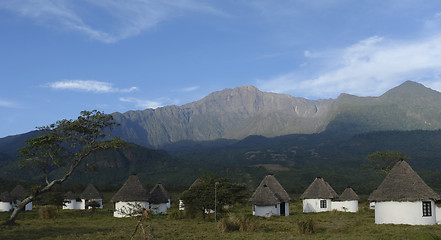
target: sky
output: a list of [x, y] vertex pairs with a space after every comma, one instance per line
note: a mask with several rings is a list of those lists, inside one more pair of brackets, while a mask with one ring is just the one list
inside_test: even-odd
[[362, 1], [344, 0], [161, 0], [0, 0], [0, 137], [24, 133], [60, 120], [76, 118], [82, 110], [98, 110], [109, 113], [184, 104], [198, 100], [215, 91], [247, 85], [253, 85], [262, 91], [288, 94], [309, 99], [321, 99], [336, 98], [342, 93], [364, 96], [378, 96], [407, 80], [419, 82], [430, 88], [441, 91], [441, 0], [366, 0]]

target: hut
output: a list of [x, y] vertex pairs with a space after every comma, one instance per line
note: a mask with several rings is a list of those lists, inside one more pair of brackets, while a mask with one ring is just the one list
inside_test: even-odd
[[112, 198], [111, 200], [114, 204], [114, 217], [129, 217], [137, 214], [138, 211], [145, 209], [149, 209], [150, 194], [144, 187], [136, 175], [131, 175], [123, 185], [118, 191]]
[[354, 191], [351, 187], [347, 187], [343, 192], [338, 198], [331, 201], [331, 208], [334, 210], [348, 212], [358, 212], [358, 205], [359, 197]]
[[379, 186], [369, 197], [369, 201], [375, 202], [375, 224], [398, 224], [421, 225], [431, 225], [436, 223], [436, 211], [435, 202], [441, 199], [439, 195], [431, 189], [411, 167], [406, 161], [400, 159], [394, 166]]
[[4, 193], [0, 194], [0, 211], [3, 212], [12, 210], [14, 206], [15, 198], [11, 194], [7, 192], [2, 192]]
[[150, 200], [150, 207], [153, 211], [156, 214], [160, 213], [167, 214], [167, 209], [170, 203], [170, 197], [168, 193], [165, 189], [162, 184], [159, 183], [154, 186], [150, 192], [151, 199]]
[[81, 200], [81, 205], [80, 209], [87, 209], [95, 207], [96, 208], [103, 208], [103, 197], [101, 193], [97, 190], [93, 184], [89, 184], [86, 188], [79, 196]]
[[300, 199], [303, 200], [303, 212], [307, 213], [308, 212], [317, 212], [332, 211], [332, 200], [337, 199], [338, 195], [330, 185], [321, 177], [317, 177], [305, 191], [301, 196]]
[[[15, 202], [14, 203], [16, 206], [22, 202], [27, 196], [27, 192], [25, 188], [19, 184], [9, 193], [15, 198]], [[29, 211], [32, 210], [32, 202], [27, 203], [24, 208], [25, 211]]]
[[81, 209], [82, 202], [80, 198], [75, 195], [71, 190], [64, 195], [64, 197], [62, 209]]
[[252, 203], [253, 211], [253, 215], [267, 217], [274, 215], [289, 216], [289, 202], [291, 199], [288, 194], [282, 186], [278, 181], [273, 175], [267, 175], [262, 181], [253, 194], [250, 200]]

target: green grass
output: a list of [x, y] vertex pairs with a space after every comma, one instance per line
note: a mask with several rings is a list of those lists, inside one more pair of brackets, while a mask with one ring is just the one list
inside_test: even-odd
[[[374, 224], [374, 212], [368, 209], [364, 204], [360, 204], [360, 213], [329, 212], [323, 213], [313, 213], [305, 214], [301, 213], [301, 202], [297, 201], [290, 205], [290, 217], [274, 217], [266, 218], [250, 216], [253, 223], [257, 225], [257, 230], [245, 232], [238, 231], [228, 232], [220, 232], [211, 214], [205, 221], [201, 218], [187, 219], [174, 218], [164, 215], [154, 216], [143, 223], [152, 229], [155, 239], [285, 239], [441, 239], [441, 226], [379, 225]], [[113, 211], [108, 208], [94, 212], [77, 210], [60, 210], [57, 219], [39, 219], [38, 210], [22, 213], [17, 220], [18, 225], [12, 226], [0, 226], [0, 239], [89, 239], [129, 239], [137, 224], [138, 218], [128, 218], [118, 219], [113, 217]], [[251, 209], [249, 205], [237, 206], [229, 213], [218, 214], [219, 218], [226, 217], [251, 215]], [[314, 227], [314, 233], [306, 234], [299, 233], [299, 221], [312, 220]], [[9, 213], [0, 213], [0, 219], [5, 220]], [[141, 229], [134, 239], [143, 239]], [[169, 211], [178, 211], [173, 209]]]

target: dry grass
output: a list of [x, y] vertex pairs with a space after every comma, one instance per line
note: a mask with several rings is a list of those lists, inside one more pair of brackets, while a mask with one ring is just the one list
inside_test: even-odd
[[221, 232], [231, 232], [235, 231], [248, 232], [255, 231], [259, 229], [259, 226], [256, 220], [251, 215], [247, 215], [241, 214], [240, 215], [230, 214], [229, 216], [221, 219], [217, 225], [217, 229]]
[[[232, 209], [230, 213], [222, 218], [218, 224], [214, 222], [213, 216], [204, 221], [201, 217], [189, 218], [182, 214], [174, 217], [164, 216], [154, 216], [146, 222], [151, 229], [155, 239], [284, 239], [441, 239], [441, 226], [378, 225], [374, 223], [374, 211], [364, 209], [368, 206], [360, 206], [361, 211], [357, 213], [336, 213], [330, 212], [305, 214], [301, 213], [301, 202], [291, 203], [290, 216], [286, 217], [273, 217], [267, 218], [251, 216], [251, 206], [247, 205]], [[40, 219], [38, 210], [23, 213], [19, 217], [17, 226], [0, 226], [0, 239], [76, 239], [129, 239], [138, 223], [138, 218], [114, 218], [110, 209], [99, 209], [95, 212], [76, 210], [60, 210], [57, 219]], [[234, 227], [228, 226], [230, 230], [222, 231], [219, 227], [221, 221], [233, 221]], [[305, 223], [304, 229], [314, 229], [308, 234], [303, 234], [299, 229], [299, 222]], [[0, 213], [0, 220], [6, 220], [9, 213]], [[135, 239], [143, 239], [143, 234], [137, 234]]]
[[40, 218], [43, 219], [54, 219], [58, 217], [58, 213], [57, 208], [56, 206], [46, 205], [48, 206], [43, 206], [39, 207], [38, 212]]

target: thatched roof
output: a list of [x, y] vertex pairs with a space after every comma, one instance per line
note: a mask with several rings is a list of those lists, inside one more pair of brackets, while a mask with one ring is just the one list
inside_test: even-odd
[[0, 194], [0, 201], [3, 202], [13, 202], [17, 199], [15, 197], [8, 192], [2, 192], [4, 193]]
[[282, 202], [288, 202], [292, 199], [278, 181], [273, 175], [267, 175], [262, 181], [250, 199], [253, 203], [253, 204], [262, 206], [273, 205]]
[[190, 189], [193, 187], [204, 183], [204, 181], [199, 178], [197, 178], [189, 188]]
[[89, 184], [86, 188], [79, 196], [82, 199], [103, 199], [103, 197], [101, 193], [97, 190], [93, 184]]
[[359, 200], [359, 196], [355, 193], [353, 189], [349, 187], [347, 187], [343, 192], [338, 199], [338, 200], [342, 201], [346, 201]]
[[64, 196], [64, 199], [69, 200], [73, 200], [77, 199], [76, 195], [71, 191], [67, 192]]
[[18, 184], [10, 193], [11, 195], [20, 200], [23, 200], [26, 196], [27, 192], [24, 187]]
[[156, 184], [152, 190], [150, 191], [151, 199], [151, 203], [156, 203], [154, 204], [163, 203], [168, 203], [170, 196], [163, 186], [162, 184]]
[[277, 204], [281, 202], [276, 195], [267, 185], [263, 185], [262, 187], [260, 186], [258, 187], [251, 198], [252, 203], [259, 206], [266, 206], [273, 205]]
[[111, 200], [112, 202], [127, 201], [149, 201], [150, 199], [150, 195], [149, 193], [144, 187], [137, 176], [135, 175], [131, 175], [128, 179], [118, 191], [112, 198]]
[[334, 199], [338, 198], [338, 194], [335, 191], [323, 178], [319, 177], [317, 177], [305, 191], [301, 196], [300, 199]]
[[421, 178], [410, 166], [406, 161], [402, 160], [397, 162], [383, 181], [375, 191], [369, 196], [369, 201], [419, 201], [427, 199], [431, 199], [436, 201], [441, 199], [439, 195], [430, 188]]

